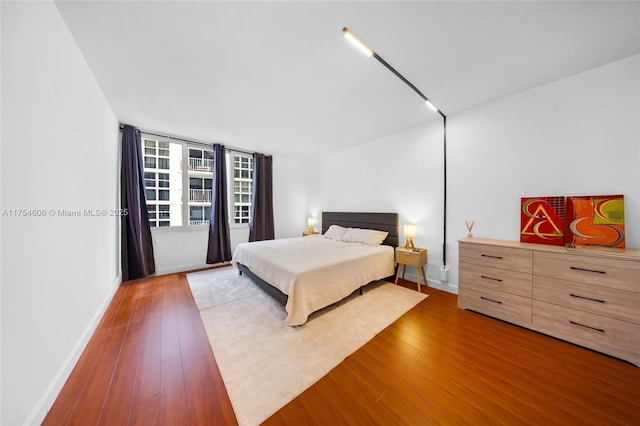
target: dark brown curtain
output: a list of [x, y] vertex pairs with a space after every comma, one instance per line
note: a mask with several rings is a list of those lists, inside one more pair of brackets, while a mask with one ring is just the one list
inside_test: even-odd
[[272, 184], [272, 157], [264, 154], [254, 153], [253, 158], [254, 175], [253, 182], [253, 197], [249, 241], [255, 241], [270, 240], [274, 239], [273, 197]]
[[213, 264], [232, 260], [228, 215], [227, 189], [226, 172], [226, 157], [224, 145], [214, 144], [213, 148], [214, 154], [213, 189], [212, 204], [209, 231], [207, 258], [206, 263]]
[[129, 125], [125, 125], [122, 134], [121, 185], [121, 208], [129, 214], [121, 216], [121, 256], [122, 280], [126, 281], [145, 277], [154, 273], [155, 269], [154, 255], [144, 188], [144, 163], [141, 144], [140, 131]]

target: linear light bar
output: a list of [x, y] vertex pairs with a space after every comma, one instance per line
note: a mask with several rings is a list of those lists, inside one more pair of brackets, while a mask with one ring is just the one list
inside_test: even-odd
[[349, 31], [347, 27], [344, 27], [343, 30], [344, 36], [360, 50], [366, 55], [369, 56], [373, 56], [374, 52], [365, 45], [362, 41]]
[[351, 33], [347, 27], [343, 27], [343, 32], [346, 38], [350, 40], [355, 45], [364, 53], [368, 56], [372, 56], [400, 79], [407, 85], [417, 94], [421, 97], [428, 107], [439, 114], [443, 119], [444, 132], [443, 145], [443, 169], [444, 181], [443, 214], [443, 266], [441, 269], [441, 277], [446, 275], [446, 278], [442, 278], [443, 282], [448, 280], [448, 270], [446, 265], [447, 231], [447, 136], [447, 116], [440, 110], [415, 86], [389, 64], [385, 60], [372, 50], [361, 40]]
[[435, 112], [437, 112], [439, 111], [437, 107], [428, 99], [425, 102], [427, 106]]

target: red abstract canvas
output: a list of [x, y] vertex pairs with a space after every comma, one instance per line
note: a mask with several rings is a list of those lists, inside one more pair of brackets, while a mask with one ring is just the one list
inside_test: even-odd
[[605, 195], [603, 196], [575, 196], [531, 197], [521, 198], [521, 216], [520, 241], [525, 242], [552, 245], [580, 245], [601, 246], [625, 248], [624, 207], [624, 195]]
[[565, 197], [559, 196], [557, 197], [530, 197], [521, 199], [521, 220], [520, 241], [524, 242], [554, 245], [565, 245]]
[[608, 195], [606, 196], [577, 196], [567, 197], [566, 208], [567, 212], [566, 219], [566, 244], [603, 246], [625, 248], [624, 205], [624, 195]]

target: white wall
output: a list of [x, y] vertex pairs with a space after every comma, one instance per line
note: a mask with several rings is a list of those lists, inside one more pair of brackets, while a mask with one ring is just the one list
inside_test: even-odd
[[[310, 191], [311, 203], [321, 206], [320, 211], [345, 211], [396, 212], [400, 214], [400, 233], [405, 223], [417, 224], [417, 236], [413, 239], [416, 246], [427, 248], [429, 257], [427, 274], [430, 281], [435, 280], [442, 265], [443, 218], [442, 206], [443, 202], [443, 122], [438, 118], [431, 123], [329, 155], [320, 160], [320, 179], [314, 180], [321, 190], [317, 192]], [[413, 269], [408, 267], [408, 273], [413, 277]], [[401, 245], [405, 241], [401, 235]]]
[[309, 202], [324, 210], [397, 211], [401, 217], [401, 225], [411, 221], [418, 225], [416, 244], [429, 250], [428, 280], [435, 286], [457, 292], [457, 240], [466, 235], [465, 220], [475, 220], [474, 235], [480, 237], [519, 240], [519, 204], [522, 196], [624, 194], [627, 238], [627, 247], [640, 248], [640, 130], [638, 124], [640, 113], [640, 58], [635, 56], [448, 117], [447, 124], [448, 166], [447, 264], [450, 270], [448, 285], [439, 282], [439, 269], [442, 265], [442, 196], [440, 189], [442, 182], [442, 136], [437, 132], [438, 122], [376, 140], [319, 160], [322, 192]]
[[[1, 162], [2, 258], [1, 285], [2, 369], [2, 411], [0, 423], [4, 425], [39, 424], [63, 385], [120, 281], [119, 248], [119, 217], [61, 217], [57, 210], [114, 209], [119, 205], [118, 180], [118, 123], [68, 30], [52, 2], [2, 2], [2, 153]], [[46, 216], [17, 216], [16, 209], [33, 209], [37, 215], [42, 210]]]
[[632, 248], [640, 248], [640, 168], [637, 160], [640, 149], [640, 134], [637, 123], [640, 116], [640, 56], [636, 55], [466, 112], [451, 119], [451, 202], [454, 207], [451, 212], [452, 238], [465, 235], [464, 219], [475, 219], [474, 236], [519, 240], [520, 219], [519, 214], [520, 198], [524, 196], [623, 194], [625, 198], [626, 246]]
[[[305, 162], [283, 156], [273, 156], [273, 181], [274, 223], [276, 238], [283, 238], [299, 236], [306, 227], [306, 220], [308, 213], [306, 209], [306, 202]], [[186, 271], [206, 267], [206, 256], [208, 240], [208, 227], [200, 227], [193, 229], [172, 229], [162, 228], [152, 229], [155, 261], [157, 275], [181, 271]], [[232, 226], [230, 232], [232, 252], [238, 244], [248, 241], [249, 231], [247, 226]]]

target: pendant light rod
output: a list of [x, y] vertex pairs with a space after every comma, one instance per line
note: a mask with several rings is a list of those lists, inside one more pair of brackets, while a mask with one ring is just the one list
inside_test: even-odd
[[425, 103], [436, 112], [438, 112], [444, 119], [445, 114], [431, 102], [431, 100], [424, 95], [421, 91], [394, 68], [375, 52], [373, 52], [373, 57], [377, 60], [407, 85], [416, 93], [422, 98]]
[[356, 36], [345, 26], [342, 30], [346, 38], [362, 51], [365, 55], [374, 57], [377, 60], [413, 90], [417, 94], [421, 97], [426, 104], [443, 118], [444, 130], [444, 165], [443, 170], [444, 176], [444, 180], [443, 235], [443, 269], [446, 270], [446, 238], [447, 216], [447, 177], [446, 122], [446, 115], [440, 109], [435, 106], [431, 100], [424, 95], [421, 91], [374, 51], [370, 48], [360, 39]]

